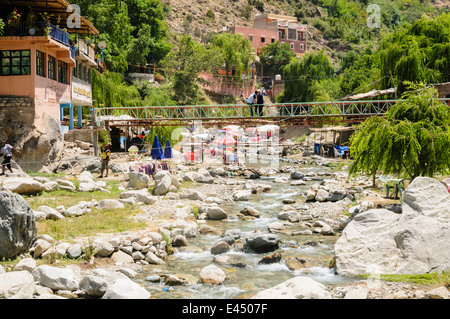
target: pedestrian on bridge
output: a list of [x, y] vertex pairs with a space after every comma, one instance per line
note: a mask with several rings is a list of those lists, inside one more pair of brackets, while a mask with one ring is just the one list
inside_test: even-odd
[[261, 90], [258, 90], [256, 105], [255, 110], [257, 114], [258, 115], [262, 117], [263, 116], [264, 98], [263, 94], [262, 94]]
[[[249, 106], [251, 117], [255, 116], [254, 115], [253, 112], [253, 108], [256, 101], [257, 91], [255, 91], [255, 93], [250, 95], [247, 100], [247, 103]], [[256, 113], [256, 108], [255, 111]]]

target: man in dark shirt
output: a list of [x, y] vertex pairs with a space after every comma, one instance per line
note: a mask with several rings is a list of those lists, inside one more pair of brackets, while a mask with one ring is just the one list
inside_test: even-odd
[[261, 90], [258, 90], [257, 100], [256, 104], [257, 104], [256, 108], [256, 112], [259, 116], [263, 116], [263, 112], [264, 100], [263, 93], [262, 95]]

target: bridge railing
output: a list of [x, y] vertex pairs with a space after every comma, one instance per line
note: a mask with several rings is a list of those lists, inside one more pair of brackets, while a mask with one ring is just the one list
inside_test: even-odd
[[[95, 108], [97, 120], [138, 120], [142, 119], [153, 120], [187, 120], [236, 119], [252, 118], [248, 104], [224, 104], [222, 105], [194, 105], [172, 106], [151, 106], [129, 107], [109, 108], [111, 107]], [[316, 117], [336, 117], [363, 116], [365, 117], [385, 114], [398, 100], [379, 100], [377, 101], [344, 101], [322, 102], [296, 103], [276, 103], [264, 104], [264, 112], [262, 116], [256, 115], [254, 117], [272, 119]], [[450, 99], [438, 99], [445, 103], [450, 104]]]

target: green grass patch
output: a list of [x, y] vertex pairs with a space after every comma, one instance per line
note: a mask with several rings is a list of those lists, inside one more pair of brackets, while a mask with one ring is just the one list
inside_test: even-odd
[[125, 208], [112, 210], [100, 209], [94, 209], [90, 212], [84, 215], [77, 217], [69, 217], [55, 221], [53, 220], [44, 220], [37, 223], [38, 234], [47, 234], [51, 236], [57, 241], [65, 241], [69, 242], [74, 239], [80, 237], [85, 237], [94, 236], [100, 233], [110, 233], [121, 232], [146, 228], [147, 224], [141, 221], [137, 221], [131, 218], [143, 212], [138, 206], [127, 205]]
[[[445, 285], [447, 288], [450, 287], [450, 274], [445, 272], [441, 273], [443, 274], [435, 273], [420, 274], [406, 275], [401, 275], [381, 274], [379, 279], [384, 281], [401, 282], [408, 282], [420, 285], [434, 286], [437, 285]], [[363, 275], [360, 277], [367, 278], [373, 278], [373, 275]]]

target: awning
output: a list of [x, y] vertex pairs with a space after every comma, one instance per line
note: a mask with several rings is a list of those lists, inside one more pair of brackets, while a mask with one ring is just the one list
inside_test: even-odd
[[[58, 25], [62, 28], [66, 28], [68, 33], [89, 34], [99, 35], [99, 31], [83, 16], [80, 17], [80, 28], [68, 28], [67, 23], [68, 17], [74, 13], [71, 11], [67, 12], [67, 9], [71, 2], [64, 0], [0, 0], [0, 12], [10, 12], [14, 7], [17, 8], [19, 12], [23, 14], [23, 22], [26, 18], [26, 14], [28, 13], [28, 7], [32, 8], [35, 14], [46, 12], [54, 15], [50, 18], [50, 22], [54, 25]], [[58, 15], [59, 15], [61, 19], [58, 23]]]

